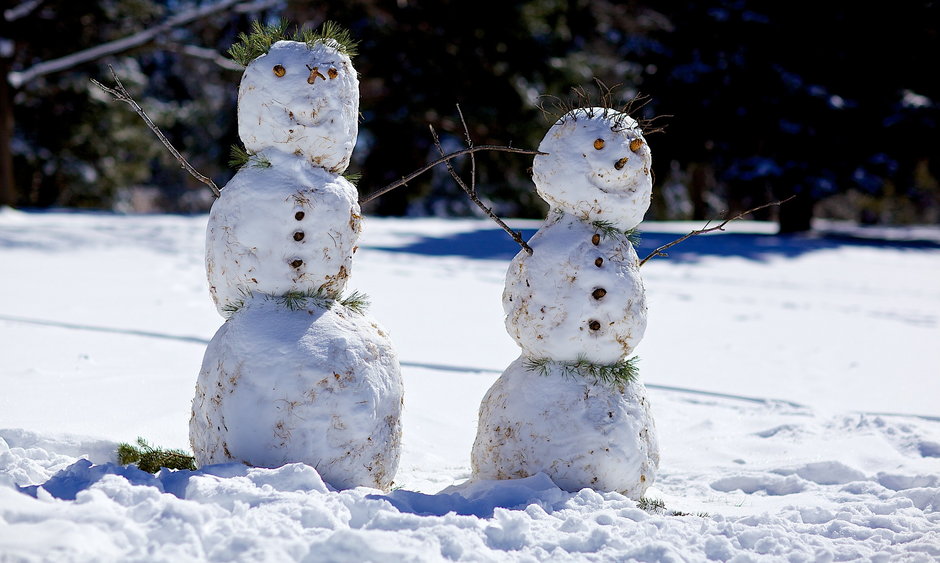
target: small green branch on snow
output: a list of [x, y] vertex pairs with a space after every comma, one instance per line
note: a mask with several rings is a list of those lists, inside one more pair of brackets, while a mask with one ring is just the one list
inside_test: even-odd
[[184, 451], [176, 449], [168, 450], [154, 447], [141, 437], [137, 437], [136, 446], [126, 443], [119, 444], [117, 451], [118, 463], [122, 465], [137, 464], [138, 468], [149, 473], [157, 473], [162, 468], [196, 471], [195, 458]]

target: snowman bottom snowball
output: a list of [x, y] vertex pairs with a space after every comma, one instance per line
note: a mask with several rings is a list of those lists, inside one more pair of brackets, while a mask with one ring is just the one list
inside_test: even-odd
[[364, 486], [387, 490], [391, 484], [400, 460], [401, 418], [403, 388], [398, 359], [385, 332], [370, 318], [334, 302], [287, 306], [280, 298], [256, 294], [220, 328], [208, 346], [198, 379], [190, 426], [190, 438], [198, 466], [235, 461], [258, 467], [276, 467], [293, 462], [303, 462], [315, 468], [326, 482], [339, 489]]
[[541, 472], [547, 474], [560, 488], [573, 492], [586, 488], [619, 492], [633, 499], [639, 499], [653, 482], [660, 460], [655, 428], [644, 386], [636, 381], [625, 384], [595, 382], [591, 379], [567, 376], [557, 365], [550, 365], [545, 375], [528, 367], [523, 356], [508, 367], [487, 393], [480, 409], [478, 430], [471, 457], [474, 478], [488, 480], [525, 478]]

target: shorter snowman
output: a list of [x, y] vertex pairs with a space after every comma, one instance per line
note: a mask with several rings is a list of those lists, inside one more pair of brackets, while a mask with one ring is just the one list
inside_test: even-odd
[[509, 266], [503, 298], [507, 330], [522, 349], [522, 356], [510, 365], [487, 393], [480, 407], [478, 430], [472, 453], [473, 476], [477, 479], [513, 479], [545, 472], [561, 488], [574, 492], [583, 488], [620, 492], [638, 500], [652, 483], [659, 463], [658, 446], [645, 388], [637, 379], [630, 356], [645, 333], [647, 310], [638, 257], [626, 234], [640, 223], [651, 201], [651, 155], [637, 122], [624, 113], [605, 108], [578, 108], [564, 115], [547, 133], [534, 160], [533, 177], [538, 193], [551, 205], [547, 220], [528, 243], [533, 252], [520, 251]]
[[211, 295], [220, 313], [227, 319], [208, 345], [197, 382], [189, 436], [198, 465], [238, 461], [252, 466], [275, 467], [292, 462], [304, 462], [316, 468], [326, 482], [337, 488], [362, 486], [389, 489], [399, 462], [403, 387], [398, 360], [386, 332], [362, 310], [361, 298], [342, 299], [362, 222], [356, 189], [340, 175], [346, 168], [356, 141], [359, 97], [357, 74], [342, 45], [332, 39], [275, 42], [262, 53], [253, 53], [240, 84], [238, 109], [239, 135], [253, 159], [233, 177], [211, 209], [207, 233], [206, 262]]

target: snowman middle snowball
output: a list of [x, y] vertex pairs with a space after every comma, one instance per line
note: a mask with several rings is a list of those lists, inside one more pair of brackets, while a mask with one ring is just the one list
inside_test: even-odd
[[239, 91], [239, 134], [252, 158], [228, 183], [211, 209], [207, 231], [206, 264], [211, 296], [226, 321], [209, 343], [197, 382], [189, 436], [198, 465], [236, 461], [255, 466], [274, 467], [301, 461], [315, 467], [326, 482], [339, 489], [360, 486], [388, 489], [399, 464], [403, 388], [398, 359], [386, 332], [357, 306], [341, 299], [351, 268], [361, 221], [357, 190], [339, 174], [346, 169], [357, 137], [358, 79], [349, 57], [333, 39], [312, 42], [278, 41], [247, 65]]
[[534, 160], [533, 177], [538, 192], [551, 206], [546, 222], [528, 243], [533, 252], [521, 251], [510, 264], [503, 295], [506, 329], [521, 347], [523, 353], [497, 380], [481, 402], [477, 434], [471, 457], [473, 476], [478, 479], [524, 478], [543, 471], [565, 490], [590, 488], [620, 492], [638, 499], [653, 481], [660, 457], [645, 387], [638, 381], [601, 381], [591, 378], [591, 368], [616, 366], [633, 352], [646, 329], [647, 307], [636, 252], [624, 233], [638, 226], [649, 206], [651, 192], [650, 151], [636, 122], [625, 114], [606, 108], [580, 108], [566, 114], [547, 133]]

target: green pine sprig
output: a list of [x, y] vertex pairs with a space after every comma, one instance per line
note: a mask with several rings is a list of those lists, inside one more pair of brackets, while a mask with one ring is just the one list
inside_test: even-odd
[[247, 66], [254, 59], [267, 53], [276, 41], [287, 39], [287, 29], [289, 25], [286, 20], [279, 20], [276, 24], [263, 25], [257, 21], [252, 22], [250, 34], [240, 33], [237, 38], [237, 42], [229, 49], [228, 54], [235, 61], [243, 66]]
[[347, 171], [342, 174], [343, 178], [349, 182], [354, 186], [356, 186], [361, 178], [362, 174], [358, 172], [351, 172]]
[[613, 237], [624, 238], [635, 247], [639, 246], [641, 239], [640, 232], [637, 227], [624, 231], [618, 228], [608, 221], [600, 220], [591, 221], [591, 224], [596, 230], [606, 238]]
[[229, 166], [237, 170], [247, 165], [258, 168], [268, 168], [272, 166], [270, 160], [263, 155], [251, 152], [236, 144], [231, 146], [230, 153]]
[[638, 375], [638, 367], [639, 357], [634, 357], [609, 365], [595, 364], [583, 357], [574, 362], [564, 362], [552, 360], [547, 358], [527, 359], [524, 365], [530, 371], [534, 371], [543, 376], [547, 376], [555, 369], [559, 370], [564, 377], [571, 378], [583, 378], [590, 379], [595, 384], [599, 382], [624, 385], [635, 381]]
[[358, 53], [358, 41], [353, 40], [349, 31], [333, 21], [325, 21], [318, 30], [302, 29], [288, 35], [289, 23], [283, 19], [273, 24], [264, 25], [256, 21], [251, 23], [251, 29], [249, 33], [240, 33], [235, 44], [228, 51], [229, 56], [238, 63], [247, 67], [250, 62], [268, 52], [273, 44], [281, 40], [291, 40], [305, 43], [311, 48], [318, 44], [323, 44], [334, 48], [341, 53], [353, 58]]
[[370, 301], [367, 295], [356, 290], [346, 297], [339, 300], [339, 303], [344, 307], [358, 314], [364, 314], [370, 304]]
[[327, 308], [335, 302], [349, 310], [359, 314], [364, 314], [370, 302], [367, 295], [358, 291], [354, 291], [348, 296], [341, 298], [333, 298], [325, 293], [321, 287], [314, 291], [290, 291], [275, 298], [277, 302], [292, 311], [304, 309], [311, 305], [323, 308]]
[[354, 58], [358, 53], [358, 48], [359, 42], [353, 39], [349, 30], [332, 21], [326, 21], [316, 30], [305, 29], [297, 31], [292, 38], [295, 41], [303, 42], [312, 47], [319, 43], [332, 47], [351, 58]]
[[138, 437], [136, 441], [136, 446], [126, 443], [119, 444], [117, 451], [118, 462], [122, 465], [137, 464], [138, 468], [149, 473], [157, 473], [162, 468], [196, 471], [195, 457], [182, 450], [175, 449], [167, 450], [151, 446], [144, 438]]

